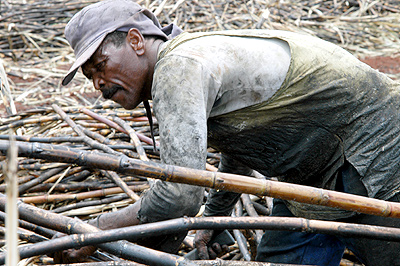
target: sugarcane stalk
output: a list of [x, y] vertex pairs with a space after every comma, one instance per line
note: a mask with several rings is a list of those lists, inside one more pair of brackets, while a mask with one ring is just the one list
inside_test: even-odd
[[61, 213], [75, 209], [92, 206], [107, 204], [119, 201], [124, 200], [129, 196], [125, 194], [121, 194], [114, 196], [98, 200], [83, 201], [59, 207], [52, 210], [52, 212], [57, 213]]
[[87, 129], [82, 126], [77, 124], [77, 128], [78, 128], [86, 135], [93, 139], [94, 139], [103, 144], [107, 144], [105, 145], [111, 144], [111, 141], [107, 138], [100, 134], [93, 131]]
[[[65, 178], [71, 176], [78, 173], [83, 172], [81, 171], [86, 169], [82, 167], [75, 167], [70, 169], [65, 173], [64, 179]], [[44, 185], [48, 183], [52, 183], [58, 180], [63, 174], [64, 173], [59, 173], [47, 179], [42, 183], [40, 184]]]
[[[95, 181], [84, 181], [75, 183], [59, 183], [54, 189], [55, 191], [64, 192], [68, 192], [80, 190], [96, 190], [100, 189], [105, 188], [115, 187], [115, 183], [103, 182], [97, 181], [93, 180]], [[53, 183], [45, 183], [38, 185], [28, 190], [28, 192], [42, 192], [47, 191], [55, 184]], [[145, 183], [145, 181], [129, 181], [125, 183], [128, 185], [137, 185]]]
[[18, 212], [16, 208], [17, 204], [18, 190], [17, 178], [18, 152], [17, 150], [18, 148], [15, 142], [14, 134], [10, 129], [10, 145], [7, 154], [7, 162], [2, 167], [5, 175], [7, 187], [6, 190], [6, 204], [5, 208], [6, 212], [5, 223], [7, 233], [6, 234], [7, 253], [6, 258], [6, 265], [9, 266], [17, 265], [20, 259], [19, 253], [17, 249], [18, 243], [18, 231], [17, 233], [18, 226], [17, 222], [18, 218]]
[[[72, 121], [64, 111], [56, 105], [54, 103], [52, 106], [55, 111], [60, 115], [63, 120], [69, 124], [79, 136], [83, 137], [84, 142], [95, 148], [99, 148], [104, 151], [108, 153], [115, 154], [120, 154], [119, 152], [115, 151], [107, 146], [92, 139], [88, 137], [82, 128]], [[133, 192], [122, 180], [116, 173], [110, 171], [106, 171], [107, 176], [109, 176], [130, 198], [136, 202], [140, 197]], [[92, 136], [95, 137], [100, 138], [102, 142], [106, 142], [105, 138], [96, 133]], [[88, 111], [90, 110], [85, 109]]]
[[[87, 245], [96, 245], [103, 248], [104, 243], [126, 239], [130, 241], [136, 241], [142, 238], [157, 236], [164, 234], [171, 234], [185, 231], [203, 229], [249, 229], [282, 230], [312, 233], [318, 233], [342, 236], [345, 237], [361, 237], [371, 239], [387, 241], [395, 241], [400, 242], [400, 228], [376, 226], [338, 222], [313, 220], [308, 220], [303, 218], [289, 217], [199, 217], [187, 217], [158, 222], [102, 231], [98, 229], [91, 229], [92, 227], [76, 219], [69, 218], [54, 214], [50, 214], [43, 210], [35, 210], [38, 208], [26, 204], [20, 203], [19, 208], [21, 214], [24, 218], [49, 226], [56, 227], [53, 229], [63, 229], [64, 232], [71, 233], [88, 232], [83, 235], [77, 234], [67, 236], [27, 246], [20, 247], [20, 253], [22, 258], [44, 254], [70, 248], [78, 248]], [[3, 260], [4, 253], [0, 253], [0, 264]], [[3, 207], [3, 198], [0, 196], [0, 207]]]
[[[233, 232], [235, 238], [239, 249], [242, 256], [245, 261], [251, 261], [251, 257], [250, 253], [248, 249], [247, 240], [244, 236], [242, 232], [238, 229], [234, 229]], [[231, 216], [234, 217], [241, 217], [242, 215], [242, 206], [240, 201], [238, 201], [233, 212]]]
[[[194, 266], [195, 264], [182, 257], [150, 249], [136, 245], [126, 241], [119, 241], [97, 245], [102, 249], [110, 253], [121, 257], [128, 260], [133, 260], [142, 263], [159, 266]], [[103, 231], [78, 219], [69, 218], [62, 215], [49, 212], [28, 204], [18, 201], [17, 208], [21, 218], [30, 222], [68, 234], [78, 233], [101, 232]], [[56, 243], [63, 242], [69, 236], [50, 240], [45, 242], [39, 246], [41, 248], [39, 254], [34, 245], [26, 245], [18, 250], [25, 249], [24, 253], [20, 253], [20, 258], [26, 258], [40, 254], [48, 254], [65, 248], [63, 244], [59, 245]], [[80, 241], [85, 241], [83, 237], [76, 238], [77, 235], [71, 235], [75, 242], [72, 246], [80, 246]], [[0, 209], [4, 210], [6, 202], [5, 196], [0, 193]], [[0, 264], [4, 264], [5, 260], [5, 255], [3, 251], [0, 255]], [[49, 246], [44, 243], [52, 243], [56, 245]]]
[[[242, 199], [243, 206], [247, 212], [249, 216], [256, 217], [258, 217], [259, 216], [254, 207], [254, 205], [253, 205], [249, 195], [247, 194], [242, 194], [241, 197], [241, 201]], [[257, 245], [260, 244], [263, 233], [261, 230], [257, 230], [255, 231], [256, 237], [256, 241]]]
[[[110, 102], [106, 102], [97, 105], [93, 107], [86, 107], [85, 109], [97, 110], [96, 111], [96, 113], [102, 114], [106, 114], [110, 116], [115, 115], [119, 117], [122, 117], [130, 119], [134, 119], [138, 117], [144, 117], [146, 114], [144, 109], [140, 108], [134, 109], [135, 110], [130, 110], [122, 109], [121, 106], [115, 103]], [[110, 111], [110, 109], [113, 110], [118, 108], [120, 108], [121, 109], [116, 112]], [[79, 108], [78, 112], [80, 112], [82, 108]]]
[[[37, 142], [49, 143], [66, 142], [82, 142], [83, 140], [83, 138], [79, 136], [75, 137], [75, 136], [52, 137], [44, 137], [26, 136], [15, 136], [16, 140], [18, 141]], [[9, 135], [0, 135], [0, 139], [4, 139], [7, 140], [9, 139]]]
[[[58, 145], [53, 145], [37, 143], [25, 143], [17, 142], [19, 154], [21, 156], [71, 163], [95, 169], [100, 169], [109, 170], [125, 174], [143, 176], [159, 179], [171, 182], [182, 183], [218, 189], [261, 196], [266, 196], [288, 200], [343, 209], [368, 214], [387, 217], [400, 217], [400, 203], [386, 201], [340, 192], [301, 185], [269, 180], [252, 178], [252, 177], [216, 172], [205, 171], [157, 163], [152, 161], [146, 162], [140, 160], [129, 158], [123, 155], [119, 156], [111, 155], [98, 152], [90, 152]], [[0, 140], [0, 151], [4, 153], [9, 145], [8, 141]]]
[[76, 264], [78, 263], [70, 264], [51, 264], [54, 266], [145, 266], [144, 264], [134, 263], [136, 262], [122, 261], [111, 261], [109, 262], [96, 262], [82, 263]]
[[[18, 184], [22, 184], [29, 181], [34, 179], [38, 177], [31, 175], [28, 175], [18, 178]], [[3, 193], [4, 193], [6, 188], [6, 184], [2, 184], [1, 186], [0, 184], [0, 192]]]
[[[100, 189], [98, 190], [85, 192], [70, 194], [54, 194], [50, 195], [46, 194], [37, 196], [21, 197], [20, 200], [26, 203], [40, 204], [45, 203], [56, 202], [68, 200], [77, 200], [77, 201], [90, 198], [99, 197], [103, 197], [124, 192], [120, 187], [115, 187], [113, 188]], [[135, 185], [129, 186], [129, 189], [133, 191], [142, 191], [150, 187], [147, 183], [142, 185]]]
[[92, 118], [97, 120], [119, 131], [127, 134], [127, 132], [120, 126], [116, 123], [100, 115], [99, 115], [92, 111], [87, 109], [88, 108], [81, 108], [80, 111], [85, 114], [91, 117]]
[[63, 182], [69, 182], [73, 181], [77, 182], [81, 181], [85, 179], [89, 176], [92, 175], [92, 172], [86, 169], [83, 170], [83, 171], [75, 173], [63, 179]]
[[76, 123], [59, 107], [55, 104], [53, 104], [52, 107], [63, 120], [80, 136], [83, 137], [84, 142], [90, 146], [94, 148], [99, 149], [107, 153], [116, 154], [120, 154], [107, 146], [96, 141], [88, 137]]
[[[246, 246], [242, 245], [247, 248], [246, 249], [245, 251], [247, 252], [246, 256], [243, 256], [244, 259], [250, 261], [255, 259], [257, 253], [257, 249], [259, 244], [257, 241], [257, 236], [254, 231], [260, 231], [261, 233], [261, 238], [263, 234], [263, 231], [258, 229], [255, 230], [249, 229], [246, 230], [243, 230], [240, 232], [242, 236], [243, 234], [242, 241], [244, 243], [246, 243]], [[243, 202], [243, 200], [238, 200], [236, 205], [235, 206], [234, 211], [231, 216], [233, 217], [238, 216], [236, 217], [244, 216], [243, 212], [245, 209]], [[241, 194], [244, 195], [249, 195], [247, 194]], [[238, 248], [239, 246], [239, 241], [238, 243]], [[251, 259], [246, 259], [248, 257]], [[241, 252], [243, 255], [242, 251]]]
[[[59, 121], [59, 116], [55, 114], [55, 115], [44, 116], [42, 117], [29, 118], [23, 119], [9, 123], [10, 124], [0, 126], [0, 132], [12, 128], [18, 128], [25, 125], [34, 124], [43, 124], [49, 122], [55, 121]], [[77, 119], [84, 119], [82, 120], [88, 119], [88, 117], [83, 115], [78, 114], [74, 114], [70, 116], [76, 120]]]
[[139, 200], [140, 198], [137, 194], [133, 192], [125, 182], [119, 177], [117, 173], [111, 171], [107, 171], [101, 170], [101, 171], [104, 175], [108, 177], [119, 187], [135, 202]]
[[[274, 263], [262, 262], [257, 262], [253, 261], [249, 262], [241, 261], [233, 261], [218, 259], [214, 260], [201, 260], [193, 261], [196, 265], [203, 266], [304, 266], [306, 265], [292, 264], [283, 264], [279, 263], [279, 264]], [[123, 261], [114, 261], [112, 262], [96, 262], [90, 263], [68, 264], [55, 264], [52, 266], [144, 266], [143, 264], [139, 264], [131, 262]]]
[[85, 128], [95, 129], [96, 130], [109, 129], [111, 128], [107, 125], [103, 123], [94, 122], [84, 121], [76, 121], [77, 124]]
[[[91, 111], [85, 108], [82, 108], [81, 111], [92, 118], [102, 122], [119, 131], [129, 135], [129, 132], [128, 132], [122, 127], [113, 121], [110, 120]], [[142, 141], [149, 144], [153, 144], [153, 143], [152, 139], [148, 137], [141, 134], [137, 133], [138, 138]]]
[[27, 170], [29, 171], [34, 170], [38, 170], [42, 171], [54, 168], [66, 166], [65, 165], [64, 163], [40, 163], [36, 162], [32, 163], [33, 162], [26, 162], [28, 163], [23, 162], [18, 164], [18, 170]]
[[49, 163], [45, 164], [39, 163], [34, 163], [32, 164], [19, 164], [18, 166], [18, 170], [38, 170], [42, 171], [59, 167], [65, 167], [65, 168], [69, 166], [63, 163]]
[[17, 113], [17, 112], [12, 95], [8, 81], [7, 75], [3, 66], [2, 61], [1, 59], [0, 62], [0, 97], [3, 101], [3, 103], [6, 109], [7, 114], [12, 115]]
[[131, 127], [124, 121], [120, 118], [116, 117], [111, 118], [126, 131], [130, 137], [131, 143], [133, 143], [136, 148], [137, 153], [139, 154], [139, 158], [144, 161], [149, 161], [149, 159], [148, 159], [144, 149], [140, 142], [140, 140], [137, 134], [133, 128]]
[[102, 215], [100, 214], [109, 210], [112, 212], [112, 210], [120, 208], [126, 207], [132, 204], [133, 202], [134, 201], [129, 198], [128, 199], [117, 202], [110, 204], [104, 204], [96, 206], [84, 207], [78, 209], [66, 211], [59, 214], [61, 214], [65, 216], [75, 217], [84, 216], [96, 216], [98, 217]]
[[65, 177], [69, 170], [71, 170], [72, 166], [69, 166], [58, 178], [51, 188], [47, 191], [47, 194], [50, 194], [54, 189], [62, 180]]
[[287, 264], [262, 262], [248, 261], [240, 261], [216, 259], [217, 260], [208, 260], [196, 261], [194, 262], [198, 265], [205, 266], [304, 266], [306, 265], [294, 264]]
[[[36, 234], [25, 229], [17, 229], [17, 231], [16, 232], [19, 239], [25, 241], [33, 243], [41, 242], [44, 241], [49, 240], [49, 239], [38, 234]], [[7, 231], [5, 227], [1, 226], [0, 227], [0, 235], [7, 235], [8, 232]], [[17, 246], [14, 247], [17, 248]]]
[[26, 191], [35, 186], [42, 183], [48, 179], [59, 173], [64, 170], [65, 170], [65, 167], [59, 168], [61, 167], [57, 168], [51, 169], [43, 173], [38, 177], [27, 182], [23, 184], [22, 184], [18, 187], [18, 191], [19, 195], [21, 195]]
[[[20, 219], [18, 219], [18, 223], [21, 228], [24, 228], [43, 236], [47, 238], [52, 238], [57, 232], [53, 230], [30, 223]], [[1, 221], [5, 221], [6, 217], [6, 215], [4, 212], [0, 211], [0, 219]]]
[[254, 208], [257, 212], [258, 213], [262, 215], [266, 216], [270, 215], [270, 210], [262, 204], [261, 204], [257, 202], [252, 201], [252, 203], [254, 207]]

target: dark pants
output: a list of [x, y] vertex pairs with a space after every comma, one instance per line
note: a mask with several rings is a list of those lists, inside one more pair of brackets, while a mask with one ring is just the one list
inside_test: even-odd
[[[256, 260], [275, 263], [281, 263], [311, 265], [338, 266], [342, 257], [345, 247], [352, 251], [360, 260], [365, 266], [391, 266], [400, 265], [400, 242], [394, 242], [373, 240], [364, 238], [356, 238], [338, 237], [331, 235], [317, 234], [313, 234], [301, 232], [279, 231], [266, 231], [258, 248], [258, 252]], [[342, 170], [341, 177], [343, 184], [342, 191], [360, 195], [366, 195], [365, 188], [359, 179], [359, 175], [351, 165], [347, 164]], [[365, 224], [400, 228], [400, 219], [360, 214], [358, 214], [353, 217], [341, 220], [343, 222]], [[286, 206], [282, 200], [275, 199], [271, 216], [286, 217], [292, 217], [294, 216]], [[400, 196], [397, 194], [387, 201], [400, 202]]]

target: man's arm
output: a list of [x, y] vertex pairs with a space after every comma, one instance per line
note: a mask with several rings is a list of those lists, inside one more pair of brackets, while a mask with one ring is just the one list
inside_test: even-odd
[[[208, 113], [212, 105], [212, 102], [218, 89], [212, 75], [208, 70], [203, 68], [202, 64], [193, 59], [179, 56], [167, 56], [158, 62], [154, 76], [152, 93], [153, 99], [153, 108], [159, 125], [161, 162], [168, 164], [198, 169], [205, 169], [207, 150], [207, 123]], [[181, 217], [185, 215], [190, 216], [196, 215], [201, 205], [204, 194], [204, 188], [189, 185], [166, 182], [156, 181], [150, 190], [144, 195], [139, 213], [140, 222], [149, 222], [157, 220]], [[215, 95], [210, 96], [210, 90]]]
[[[232, 192], [220, 190], [211, 189], [209, 194], [207, 200], [204, 213], [204, 216], [230, 216], [235, 205], [237, 201], [240, 197], [239, 193]], [[242, 175], [251, 176], [253, 172], [253, 170], [225, 154], [222, 154], [220, 163], [218, 169], [219, 172], [230, 173]]]
[[[240, 193], [211, 189], [208, 196], [203, 216], [230, 216], [235, 205], [240, 197]], [[221, 247], [218, 243], [214, 243], [211, 247], [207, 248], [208, 243], [212, 238], [215, 232], [212, 230], [198, 230], [195, 239], [195, 245], [198, 250], [198, 252], [200, 259], [215, 259], [217, 255], [227, 249], [227, 247]], [[253, 172], [253, 170], [230, 157], [229, 155], [222, 154], [218, 170], [220, 172], [230, 173], [250, 176]]]
[[[207, 149], [207, 115], [211, 100], [207, 99], [210, 95], [207, 90], [213, 81], [209, 72], [203, 70], [201, 64], [190, 59], [184, 58], [175, 58], [177, 59], [159, 62], [154, 76], [153, 87], [153, 108], [159, 124], [161, 151], [161, 159], [163, 163], [201, 169], [205, 169]], [[102, 229], [110, 229], [186, 216], [195, 216], [202, 204], [204, 193], [204, 188], [190, 185], [166, 182], [156, 180], [150, 189], [142, 196], [141, 200], [127, 207], [112, 213], [104, 213], [96, 219], [89, 221], [89, 223]], [[59, 254], [57, 261], [74, 261], [78, 258], [92, 254], [94, 247], [65, 251]], [[67, 260], [72, 256], [75, 260]]]
[[[154, 76], [152, 93], [153, 99], [153, 109], [159, 124], [161, 162], [166, 164], [182, 166], [197, 169], [205, 169], [207, 150], [207, 116], [212, 104], [212, 100], [217, 92], [218, 83], [212, 78], [212, 74], [197, 61], [186, 57], [175, 56], [161, 61], [157, 64]], [[203, 197], [203, 188], [189, 185], [165, 182], [156, 179], [152, 186], [139, 201], [132, 205], [116, 212], [103, 214], [94, 223], [102, 229], [108, 229], [134, 225], [140, 223], [151, 222], [180, 217], [184, 215], [194, 216], [200, 207]], [[210, 88], [215, 93], [209, 93]]]
[[[209, 85], [214, 82], [209, 72], [203, 70], [201, 64], [191, 59], [179, 57], [158, 63], [154, 77], [153, 86], [153, 108], [159, 124], [161, 151], [161, 159], [163, 163], [188, 167], [198, 169], [205, 169], [207, 149], [207, 125], [208, 93]], [[204, 188], [190, 185], [167, 182], [156, 180], [151, 187], [137, 203], [118, 211], [100, 216], [96, 223], [102, 229], [107, 229], [120, 227], [187, 216], [195, 216], [203, 202]], [[161, 245], [154, 248], [165, 249]], [[170, 243], [168, 247], [174, 245]]]

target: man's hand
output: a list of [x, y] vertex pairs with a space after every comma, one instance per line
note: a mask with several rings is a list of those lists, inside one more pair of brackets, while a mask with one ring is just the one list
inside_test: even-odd
[[[131, 205], [115, 212], [104, 213], [95, 218], [88, 221], [88, 225], [89, 224], [103, 230], [118, 228], [136, 225], [140, 223], [137, 217], [137, 213], [140, 208], [140, 201], [139, 201]], [[50, 257], [53, 257], [55, 263], [62, 263], [83, 262], [96, 251], [97, 248], [93, 246], [87, 246], [79, 249], [70, 249], [53, 253]], [[53, 238], [65, 236], [66, 235], [62, 233], [57, 233]]]
[[87, 262], [88, 258], [95, 252], [97, 248], [93, 246], [87, 246], [79, 249], [70, 249], [57, 252], [53, 253], [52, 255], [55, 263], [59, 264], [64, 263], [72, 263], [83, 262]]
[[212, 230], [198, 230], [195, 237], [194, 242], [196, 249], [197, 247], [199, 258], [203, 260], [208, 260], [211, 256], [209, 255], [215, 255], [216, 257], [215, 253], [213, 254], [209, 254], [207, 245], [210, 241], [213, 235], [214, 231]]
[[211, 241], [213, 237], [215, 232], [212, 230], [198, 230], [195, 237], [194, 242], [196, 249], [197, 247], [199, 258], [203, 260], [214, 259], [228, 251], [228, 245], [223, 245], [221, 246], [218, 242], [214, 242], [210, 247], [207, 246], [210, 241]]
[[[54, 263], [60, 264], [63, 263], [71, 263], [84, 262], [95, 252], [97, 248], [93, 246], [86, 246], [79, 249], [70, 249], [54, 252], [56, 253], [49, 254], [49, 256], [53, 257]], [[58, 233], [53, 236], [53, 240], [55, 238], [59, 238], [67, 235], [63, 233]]]

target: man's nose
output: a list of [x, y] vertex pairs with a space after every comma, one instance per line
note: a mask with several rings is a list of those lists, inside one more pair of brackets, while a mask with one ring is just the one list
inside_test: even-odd
[[105, 81], [100, 77], [94, 77], [93, 80], [94, 86], [96, 90], [101, 90], [105, 85]]

